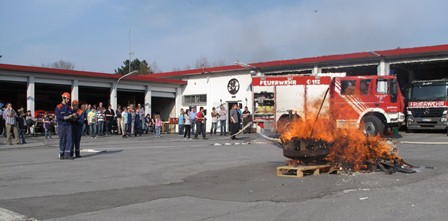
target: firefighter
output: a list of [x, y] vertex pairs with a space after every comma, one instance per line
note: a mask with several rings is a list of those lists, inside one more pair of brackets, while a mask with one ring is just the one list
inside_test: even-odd
[[62, 94], [62, 102], [57, 106], [55, 110], [55, 114], [58, 125], [59, 147], [60, 148], [59, 152], [59, 156], [61, 160], [66, 159], [75, 159], [70, 156], [71, 149], [72, 145], [72, 130], [71, 121], [76, 118], [76, 114], [73, 114], [71, 107], [69, 106], [70, 100], [70, 95], [67, 91]]
[[72, 124], [72, 143], [71, 152], [70, 156], [73, 157], [73, 155], [77, 158], [81, 158], [80, 151], [80, 144], [85, 116], [85, 105], [82, 105], [80, 109], [79, 107], [79, 103], [77, 100], [73, 100], [72, 103], [72, 110], [75, 115], [76, 113], [76, 118], [73, 119]]

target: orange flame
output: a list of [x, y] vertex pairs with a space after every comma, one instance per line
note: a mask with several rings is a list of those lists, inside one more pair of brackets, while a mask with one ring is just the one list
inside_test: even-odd
[[341, 167], [345, 169], [352, 169], [356, 171], [365, 170], [367, 162], [375, 162], [380, 159], [385, 160], [389, 160], [400, 159], [393, 151], [394, 151], [391, 144], [386, 140], [378, 136], [366, 136], [363, 131], [357, 128], [335, 128], [335, 122], [328, 113], [321, 114], [316, 122], [317, 111], [312, 113], [306, 113], [306, 119], [303, 118], [290, 122], [282, 132], [280, 137], [283, 142], [290, 140], [295, 137], [300, 138], [310, 138], [323, 140], [332, 144], [330, 148], [330, 152], [325, 159], [335, 166]]

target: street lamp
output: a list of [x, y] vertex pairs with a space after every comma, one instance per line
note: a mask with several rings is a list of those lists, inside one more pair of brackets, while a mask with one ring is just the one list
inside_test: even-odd
[[250, 71], [251, 75], [262, 76], [262, 74], [260, 70], [260, 68], [258, 68], [255, 66], [245, 63], [241, 62], [237, 60], [237, 61], [234, 62], [235, 65], [238, 65], [242, 67], [247, 68], [254, 69]]
[[116, 92], [115, 97], [117, 98], [117, 91], [116, 91], [119, 83], [121, 79], [125, 78], [134, 74], [138, 73], [138, 70], [135, 70], [122, 76], [118, 79], [116, 85], [115, 83], [115, 87], [114, 89]]
[[125, 78], [134, 74], [138, 73], [138, 70], [135, 70], [122, 76], [118, 79], [114, 87], [114, 94], [115, 92], [114, 102], [111, 102], [114, 110], [118, 109], [117, 108], [117, 104], [118, 102], [117, 98], [118, 90], [117, 92], [118, 85], [121, 79]]
[[237, 60], [238, 61], [236, 61], [233, 63], [242, 67], [248, 68], [252, 68], [256, 69], [256, 67], [245, 63], [241, 62]]

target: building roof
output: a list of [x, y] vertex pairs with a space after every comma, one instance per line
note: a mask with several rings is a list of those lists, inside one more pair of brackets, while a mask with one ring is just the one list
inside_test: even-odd
[[[72, 76], [87, 77], [103, 79], [118, 79], [123, 75], [117, 74], [113, 74], [97, 72], [93, 72], [73, 70], [60, 69], [40, 67], [5, 64], [0, 64], [0, 70], [16, 71], [21, 72], [41, 73], [58, 75], [67, 76]], [[188, 83], [182, 80], [163, 78], [151, 75], [140, 75], [138, 76], [130, 76], [126, 78], [126, 80], [135, 81], [140, 81], [156, 83], [175, 84], [180, 85], [184, 85]]]
[[[277, 68], [282, 69], [319, 66], [327, 64], [342, 63], [350, 62], [353, 63], [367, 61], [377, 61], [379, 56], [389, 60], [410, 58], [439, 55], [439, 54], [448, 55], [448, 44], [442, 45], [428, 46], [409, 48], [399, 48], [388, 50], [383, 50], [367, 52], [359, 52], [344, 54], [329, 55], [294, 59], [270, 61], [253, 63], [248, 65], [262, 70], [268, 70]], [[188, 83], [186, 81], [174, 79], [169, 79], [195, 75], [199, 75], [207, 73], [217, 73], [229, 71], [248, 70], [249, 68], [238, 65], [223, 66], [197, 69], [158, 73], [149, 75], [139, 76], [131, 76], [125, 79], [127, 80], [184, 85]], [[95, 72], [47, 68], [41, 67], [4, 64], [0, 64], [0, 70], [9, 70], [27, 72], [55, 74], [59, 75], [78, 76], [100, 78], [113, 79], [117, 79], [123, 75]]]
[[[388, 50], [383, 50], [367, 52], [358, 52], [354, 53], [330, 55], [314, 57], [310, 57], [295, 59], [270, 61], [253, 63], [249, 64], [252, 67], [261, 69], [284, 68], [282, 69], [307, 66], [312, 67], [332, 63], [356, 62], [369, 61], [378, 61], [379, 56], [383, 57], [387, 60], [396, 59], [401, 59], [434, 55], [443, 54], [448, 55], [448, 44], [443, 45], [429, 46], [409, 48], [400, 48]], [[191, 75], [198, 75], [206, 73], [213, 73], [229, 71], [245, 70], [249, 69], [238, 65], [228, 65], [230, 66], [225, 66], [197, 69], [178, 71], [159, 73], [153, 74], [154, 76], [161, 77], [181, 77]]]

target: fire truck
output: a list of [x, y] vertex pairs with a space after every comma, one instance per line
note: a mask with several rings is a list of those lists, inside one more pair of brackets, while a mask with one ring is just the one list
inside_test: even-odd
[[306, 120], [307, 114], [320, 112], [330, 114], [331, 118], [335, 120], [336, 127], [340, 128], [355, 127], [363, 129], [366, 134], [373, 135], [383, 135], [388, 128], [402, 126], [405, 120], [404, 107], [404, 100], [395, 76], [379, 76], [375, 75], [357, 76], [345, 76], [345, 73], [336, 73], [332, 74], [302, 75], [264, 76], [252, 76], [252, 82], [254, 106], [253, 122], [261, 129], [279, 132], [278, 123], [285, 119], [295, 115]]
[[446, 130], [448, 123], [448, 79], [442, 79], [438, 80], [413, 81], [408, 91], [407, 120], [407, 127], [408, 131], [417, 130]]

